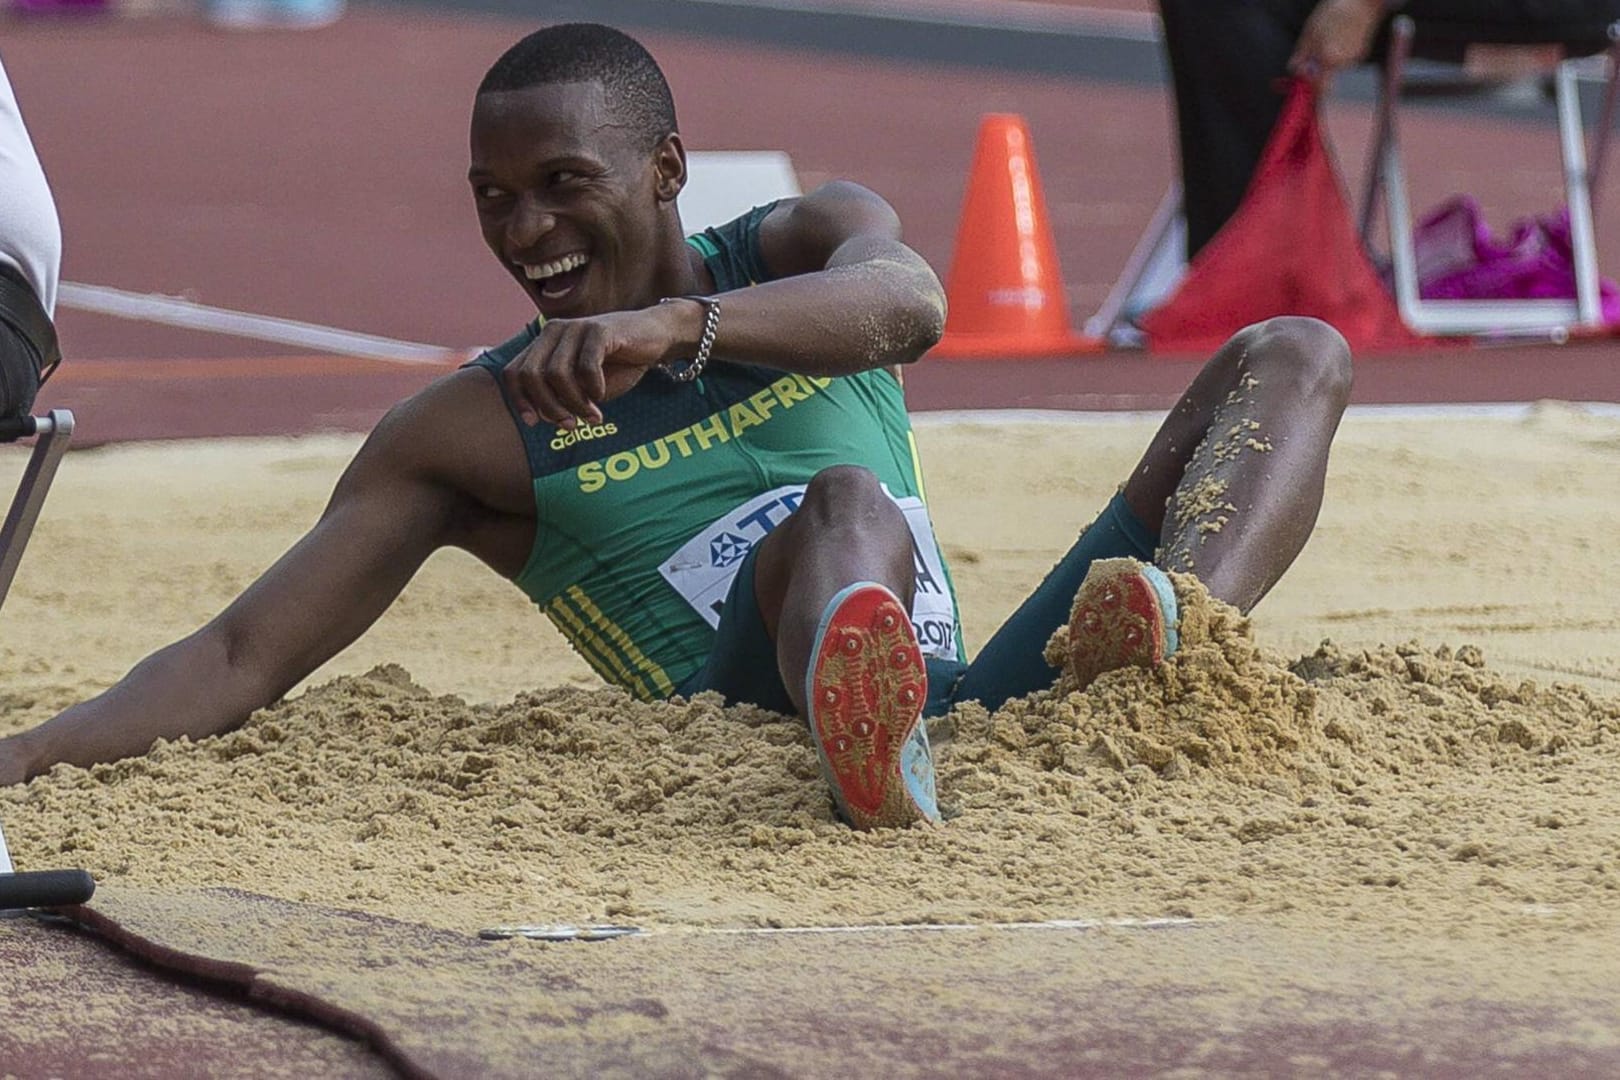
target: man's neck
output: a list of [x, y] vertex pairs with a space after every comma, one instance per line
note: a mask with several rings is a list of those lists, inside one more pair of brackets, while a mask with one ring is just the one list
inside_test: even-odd
[[690, 295], [712, 291], [713, 282], [700, 252], [687, 242], [677, 223], [670, 231], [669, 241], [661, 248], [661, 255], [652, 279], [652, 286], [656, 295], [649, 298], [649, 303], [655, 303], [665, 298]]

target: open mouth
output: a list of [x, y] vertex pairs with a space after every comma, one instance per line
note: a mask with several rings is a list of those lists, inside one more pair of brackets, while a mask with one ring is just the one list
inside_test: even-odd
[[582, 252], [573, 252], [537, 265], [518, 264], [525, 278], [533, 284], [540, 297], [547, 300], [561, 300], [573, 293], [584, 280], [590, 258]]

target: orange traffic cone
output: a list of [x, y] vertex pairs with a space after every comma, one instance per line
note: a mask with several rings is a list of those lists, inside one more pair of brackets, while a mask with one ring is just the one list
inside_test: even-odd
[[1021, 116], [989, 113], [982, 120], [947, 287], [949, 310], [944, 336], [929, 355], [946, 358], [1018, 358], [1071, 355], [1101, 350], [1100, 341], [1071, 332], [1066, 300], [1029, 132]]

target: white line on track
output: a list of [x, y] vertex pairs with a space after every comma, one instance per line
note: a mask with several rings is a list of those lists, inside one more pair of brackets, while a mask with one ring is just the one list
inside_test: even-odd
[[405, 341], [304, 322], [203, 305], [180, 297], [135, 292], [104, 286], [64, 282], [59, 285], [58, 304], [63, 307], [117, 317], [284, 344], [315, 351], [410, 364], [443, 364], [457, 354], [443, 347]]
[[1003, 931], [1067, 931], [1107, 929], [1149, 929], [1202, 926], [1218, 920], [1171, 917], [1122, 918], [969, 923], [913, 924], [869, 924], [781, 927], [644, 927], [624, 925], [593, 925], [547, 924], [494, 927], [479, 931], [479, 936], [486, 940], [528, 939], [546, 941], [595, 941], [634, 936], [742, 936], [941, 933], [990, 930]]
[[1155, 43], [1160, 39], [1159, 18], [1151, 13], [1045, 3], [1034, 0], [998, 0], [990, 12], [981, 0], [904, 0], [874, 3], [869, 0], [684, 0], [692, 6], [770, 10], [806, 14], [868, 16], [913, 23], [996, 30], [1011, 29], [1083, 37]]
[[1157, 928], [1196, 925], [1202, 921], [1188, 918], [1147, 918], [1080, 919], [1013, 922], [918, 924], [865, 924], [830, 926], [736, 928], [693, 928], [685, 932], [713, 934], [749, 935], [832, 934], [914, 932], [954, 932], [988, 930], [1088, 930], [1112, 928]]
[[[114, 287], [61, 282], [58, 293], [59, 306], [100, 314], [291, 345], [318, 351], [410, 364], [442, 364], [457, 356], [471, 355], [477, 349], [453, 349], [345, 330], [322, 325], [204, 305], [180, 297], [123, 290]], [[1031, 409], [920, 410], [912, 412], [913, 426], [932, 427], [959, 424], [1115, 424], [1159, 420], [1167, 410], [1118, 409], [1081, 410]], [[1534, 402], [1475, 403], [1351, 405], [1346, 411], [1348, 417], [1379, 420], [1473, 419], [1523, 420], [1538, 406]], [[1560, 402], [1597, 416], [1620, 417], [1620, 403], [1598, 401]], [[1123, 403], [1141, 401], [1141, 395], [1106, 395]], [[823, 0], [803, 0], [813, 5]]]

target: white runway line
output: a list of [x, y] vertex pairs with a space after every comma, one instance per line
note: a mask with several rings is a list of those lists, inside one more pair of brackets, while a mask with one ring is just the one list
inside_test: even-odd
[[[99, 314], [290, 345], [317, 351], [409, 364], [440, 364], [479, 352], [478, 348], [454, 349], [344, 330], [323, 325], [209, 306], [179, 297], [62, 281], [58, 295], [58, 306]], [[1113, 424], [1160, 420], [1168, 411], [1124, 408], [1087, 410], [1021, 409], [922, 410], [911, 412], [914, 427], [940, 427], [961, 424]], [[1535, 402], [1350, 405], [1345, 417], [1388, 420], [1491, 419], [1523, 420], [1538, 406]], [[1620, 417], [1620, 402], [1545, 399], [1605, 417]], [[1141, 399], [1142, 395], [1099, 395], [1124, 403]], [[814, 6], [824, 0], [801, 0]]]
[[868, 924], [784, 927], [643, 927], [619, 924], [541, 924], [492, 927], [480, 931], [478, 935], [483, 940], [527, 939], [552, 942], [608, 940], [621, 937], [669, 936], [744, 936], [943, 933], [986, 930], [1025, 931], [1086, 931], [1102, 929], [1155, 929], [1209, 925], [1220, 920], [1174, 917], [1128, 918], [1082, 919], [1009, 922], [918, 924]]
[[653, 933], [693, 933], [725, 935], [860, 934], [904, 932], [954, 932], [988, 930], [1026, 931], [1031, 930], [1090, 930], [1114, 928], [1145, 929], [1199, 925], [1210, 921], [1176, 917], [1132, 918], [1057, 920], [1018, 922], [916, 924], [866, 924], [831, 926], [736, 928], [695, 928], [679, 930], [649, 931]]
[[1155, 14], [1042, 3], [1037, 0], [1000, 0], [989, 14], [979, 0], [909, 0], [897, 3], [873, 3], [868, 0], [684, 0], [692, 6], [773, 10], [801, 14], [866, 16], [924, 24], [995, 30], [1012, 29], [1083, 37], [1153, 43], [1160, 40], [1159, 20]]
[[59, 288], [57, 305], [81, 311], [290, 345], [309, 350], [409, 364], [442, 364], [461, 354], [443, 347], [404, 341], [287, 319], [207, 306], [179, 297], [133, 292], [106, 286], [62, 282]]

